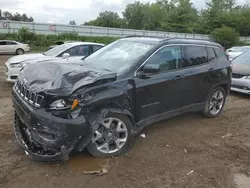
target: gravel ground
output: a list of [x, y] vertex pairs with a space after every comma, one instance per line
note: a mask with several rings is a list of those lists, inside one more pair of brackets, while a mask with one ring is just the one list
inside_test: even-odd
[[[125, 155], [108, 159], [98, 159], [91, 157], [86, 153], [77, 153], [72, 155], [70, 161], [57, 163], [36, 163], [30, 160], [24, 153], [17, 143], [13, 135], [12, 127], [13, 111], [11, 99], [11, 92], [12, 84], [5, 83], [4, 76], [4, 64], [8, 57], [6, 56], [0, 56], [0, 170], [0, 187], [10, 188], [49, 187], [60, 188], [58, 187], [76, 188], [80, 187], [97, 188], [145, 188], [245, 188], [249, 188], [250, 162], [249, 158], [250, 154], [250, 96], [233, 93], [227, 100], [224, 112], [219, 118], [213, 119], [208, 119], [204, 118], [199, 114], [185, 114], [150, 126], [143, 130], [147, 138], [142, 138], [138, 136], [132, 149]], [[100, 170], [104, 168], [109, 172], [104, 176], [89, 175], [85, 175], [84, 171]]]

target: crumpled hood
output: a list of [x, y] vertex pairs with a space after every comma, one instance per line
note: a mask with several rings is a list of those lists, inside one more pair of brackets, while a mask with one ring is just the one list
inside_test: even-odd
[[30, 60], [33, 60], [37, 58], [46, 57], [45, 55], [44, 57], [44, 55], [40, 53], [35, 53], [37, 54], [30, 54], [20, 55], [14, 56], [8, 60], [10, 64], [13, 64], [22, 62]]
[[75, 90], [84, 86], [95, 83], [99, 80], [112, 79], [116, 79], [116, 73], [111, 72], [101, 69], [96, 68], [90, 65], [69, 64], [49, 63], [42, 62], [37, 64], [32, 64], [25, 67], [21, 72], [18, 79], [23, 82], [28, 86], [31, 91], [36, 92], [44, 92], [47, 94], [61, 96], [68, 96], [72, 94]]
[[248, 64], [238, 63], [234, 63], [236, 64], [232, 64], [232, 72], [238, 74], [244, 75], [246, 76], [250, 76], [250, 65]]

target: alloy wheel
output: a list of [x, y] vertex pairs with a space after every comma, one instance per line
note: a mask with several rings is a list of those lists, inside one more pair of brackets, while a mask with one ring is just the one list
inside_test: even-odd
[[114, 118], [109, 117], [109, 118], [104, 119], [100, 124], [98, 128], [95, 132], [92, 141], [95, 145], [97, 150], [103, 153], [108, 154], [116, 153], [117, 152], [124, 146], [128, 139], [128, 130], [126, 126], [120, 119]]
[[219, 91], [216, 91], [211, 98], [209, 104], [209, 109], [211, 114], [216, 115], [222, 110], [224, 102], [224, 96], [223, 92]]

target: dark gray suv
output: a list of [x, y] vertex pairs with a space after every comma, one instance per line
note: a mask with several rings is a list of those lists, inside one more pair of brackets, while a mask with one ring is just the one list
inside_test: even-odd
[[74, 64], [46, 63], [30, 65], [23, 69], [13, 89], [13, 101], [15, 112], [14, 132], [19, 143], [32, 158], [38, 160], [67, 160], [72, 150], [81, 151], [86, 148], [91, 155], [98, 157], [109, 157], [126, 152], [131, 146], [134, 136], [146, 126], [158, 121], [187, 112], [202, 112], [205, 116], [210, 118], [219, 116], [222, 112], [223, 107], [231, 85], [231, 70], [230, 63], [220, 45], [213, 42], [189, 39], [166, 39], [143, 37], [128, 37], [116, 41], [99, 50], [86, 58], [80, 63]]

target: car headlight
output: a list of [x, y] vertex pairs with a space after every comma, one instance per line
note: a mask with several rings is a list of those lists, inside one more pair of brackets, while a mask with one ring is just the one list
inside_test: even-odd
[[79, 102], [77, 99], [75, 99], [72, 101], [70, 100], [60, 99], [55, 101], [50, 105], [50, 109], [53, 110], [65, 110], [69, 109], [73, 110], [78, 106]]
[[10, 64], [10, 67], [13, 68], [22, 68], [29, 64], [30, 63], [13, 63], [15, 64]]

